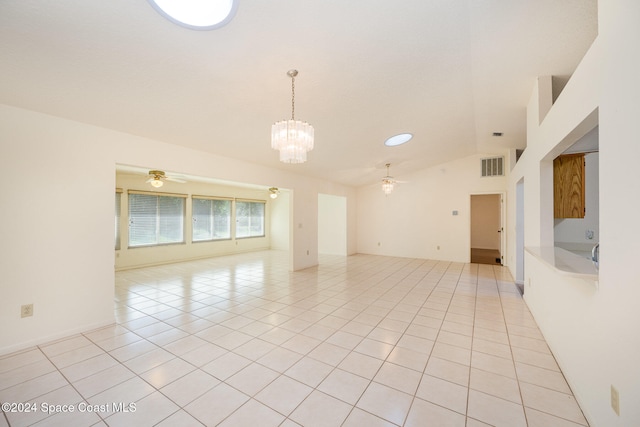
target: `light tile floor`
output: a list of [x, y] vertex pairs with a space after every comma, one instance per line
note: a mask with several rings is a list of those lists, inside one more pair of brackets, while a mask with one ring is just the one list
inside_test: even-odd
[[[0, 417], [0, 426], [202, 426], [470, 426], [575, 426], [588, 424], [507, 270], [503, 267], [364, 255], [321, 257], [321, 266], [294, 273], [288, 272], [286, 252], [268, 251], [120, 272], [116, 274], [115, 302], [117, 324], [0, 358], [0, 402], [36, 403], [38, 411], [27, 413], [4, 412]], [[44, 413], [41, 404], [74, 406], [75, 412]]]

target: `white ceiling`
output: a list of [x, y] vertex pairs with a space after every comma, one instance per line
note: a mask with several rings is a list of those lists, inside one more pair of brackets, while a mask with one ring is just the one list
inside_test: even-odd
[[[525, 108], [537, 75], [568, 77], [597, 35], [597, 0], [407, 0], [400, 2], [377, 0], [241, 0], [235, 18], [224, 28], [211, 31], [194, 31], [177, 26], [159, 15], [146, 0], [109, 1], [87, 0], [1, 0], [0, 5], [0, 102], [256, 163], [356, 186], [378, 181], [385, 173], [384, 164], [390, 162], [392, 174], [397, 176], [477, 152], [492, 153], [525, 146]], [[301, 72], [296, 80], [296, 118], [310, 122], [316, 130], [316, 147], [304, 165], [286, 165], [278, 162], [278, 153], [270, 148], [270, 125], [291, 115], [291, 80], [285, 73], [294, 67]], [[384, 147], [385, 138], [400, 132], [412, 132], [416, 137], [403, 147]], [[492, 137], [493, 132], [504, 132], [504, 137]]]

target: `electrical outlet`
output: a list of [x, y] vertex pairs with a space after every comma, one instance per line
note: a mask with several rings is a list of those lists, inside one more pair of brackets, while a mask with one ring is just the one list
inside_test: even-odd
[[21, 308], [21, 316], [22, 318], [26, 317], [30, 317], [33, 316], [33, 304], [28, 304], [26, 305], [22, 305]]
[[611, 386], [611, 406], [614, 411], [618, 416], [620, 415], [619, 398], [619, 393], [617, 389], [612, 385]]

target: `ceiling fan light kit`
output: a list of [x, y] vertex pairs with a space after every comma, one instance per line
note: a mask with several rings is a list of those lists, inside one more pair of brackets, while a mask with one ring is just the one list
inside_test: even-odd
[[395, 183], [396, 183], [395, 179], [391, 176], [389, 175], [389, 171], [390, 163], [387, 163], [386, 166], [387, 170], [387, 174], [386, 176], [382, 178], [382, 191], [383, 191], [385, 195], [389, 195], [394, 189]]
[[155, 170], [150, 170], [148, 174], [151, 177], [145, 182], [151, 184], [154, 188], [159, 188], [163, 186], [165, 180], [180, 183], [185, 183], [186, 181], [174, 177], [166, 176], [165, 171]]
[[287, 75], [291, 78], [292, 84], [292, 110], [291, 119], [280, 121], [272, 125], [271, 138], [271, 147], [280, 151], [280, 161], [284, 163], [304, 163], [307, 159], [307, 152], [314, 148], [314, 128], [309, 124], [295, 119], [295, 78], [298, 74], [298, 70], [288, 70]]

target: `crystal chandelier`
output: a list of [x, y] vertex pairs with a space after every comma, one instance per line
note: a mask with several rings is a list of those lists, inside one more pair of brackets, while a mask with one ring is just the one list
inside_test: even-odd
[[389, 171], [390, 163], [386, 163], [387, 172], [387, 176], [383, 177], [382, 182], [382, 190], [386, 196], [387, 195], [388, 195], [393, 191], [394, 187], [396, 181], [389, 175]]
[[304, 163], [307, 159], [307, 152], [312, 150], [314, 146], [314, 128], [306, 122], [295, 120], [295, 78], [298, 74], [298, 70], [288, 70], [287, 75], [291, 77], [292, 85], [292, 111], [291, 120], [286, 120], [280, 121], [272, 125], [272, 132], [271, 147], [280, 151], [280, 161], [287, 163]]

